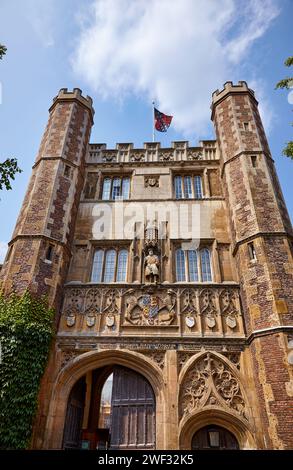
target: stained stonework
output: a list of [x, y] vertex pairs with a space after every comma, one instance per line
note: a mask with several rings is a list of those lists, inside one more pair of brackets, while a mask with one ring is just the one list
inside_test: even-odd
[[[143, 376], [153, 390], [155, 402], [155, 435], [157, 449], [190, 449], [194, 433], [207, 425], [219, 425], [233, 434], [241, 449], [292, 449], [293, 406], [292, 335], [293, 322], [292, 267], [292, 229], [253, 92], [245, 82], [227, 82], [222, 90], [212, 93], [212, 117], [216, 132], [216, 140], [205, 140], [193, 147], [186, 141], [173, 142], [169, 148], [162, 148], [160, 142], [146, 142], [139, 148], [124, 142], [111, 149], [106, 144], [89, 142], [93, 116], [92, 101], [75, 88], [72, 93], [63, 88], [54, 100], [24, 201], [1, 273], [5, 292], [30, 290], [37, 295], [47, 294], [51, 305], [55, 306], [58, 329], [40, 389], [38, 413], [35, 420], [32, 449], [62, 448], [70, 394], [79, 380], [84, 380], [85, 394], [83, 423], [80, 431], [83, 436], [95, 436], [92, 422], [97, 424], [98, 416], [90, 415], [97, 407], [103, 383], [116, 366], [132, 370]], [[195, 224], [190, 224], [190, 213], [196, 214]], [[106, 213], [106, 219], [101, 224], [101, 211]], [[177, 259], [179, 249], [183, 249], [183, 257]], [[126, 207], [126, 215], [118, 210]]]

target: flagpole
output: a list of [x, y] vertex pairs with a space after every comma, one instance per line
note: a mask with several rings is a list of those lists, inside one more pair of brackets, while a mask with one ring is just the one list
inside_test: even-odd
[[152, 142], [155, 142], [155, 115], [154, 111], [155, 105], [155, 101], [152, 101], [152, 106], [153, 104], [152, 111], [152, 130], [153, 128], [152, 133]]

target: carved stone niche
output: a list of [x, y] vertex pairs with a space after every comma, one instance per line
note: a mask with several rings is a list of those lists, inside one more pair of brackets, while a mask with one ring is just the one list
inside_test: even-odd
[[189, 414], [196, 410], [199, 410], [207, 406], [213, 406], [231, 411], [248, 420], [247, 408], [239, 379], [233, 369], [233, 365], [228, 365], [227, 362], [211, 352], [207, 352], [199, 357], [192, 365], [187, 372], [181, 385], [180, 390], [179, 404], [181, 417]]
[[93, 199], [96, 197], [97, 183], [99, 178], [99, 174], [96, 172], [89, 172], [87, 175], [85, 187], [84, 191], [84, 195], [85, 199]]
[[159, 187], [159, 183], [160, 177], [159, 175], [148, 175], [144, 177], [144, 183], [145, 187], [156, 188], [154, 187]]

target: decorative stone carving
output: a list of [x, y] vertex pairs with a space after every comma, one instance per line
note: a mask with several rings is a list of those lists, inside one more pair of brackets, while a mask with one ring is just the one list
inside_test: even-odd
[[66, 323], [68, 327], [70, 327], [74, 326], [76, 321], [76, 317], [74, 313], [73, 312], [69, 313], [69, 314], [66, 319]]
[[85, 291], [82, 289], [73, 289], [72, 288], [70, 297], [65, 300], [67, 300], [66, 304], [65, 313], [68, 317], [71, 313], [73, 315], [81, 313], [83, 309], [84, 297]]
[[219, 300], [220, 300], [220, 308], [222, 316], [225, 318], [225, 323], [226, 321], [227, 326], [233, 330], [237, 325], [237, 317], [238, 313], [235, 305], [235, 301], [233, 292], [230, 290], [226, 289], [221, 292]]
[[93, 315], [87, 315], [86, 318], [86, 323], [88, 327], [92, 327], [94, 326], [96, 321], [96, 317]]
[[202, 159], [202, 157], [203, 155], [201, 151], [192, 151], [192, 150], [188, 152], [187, 156], [188, 160], [194, 161], [192, 160], [198, 160]]
[[144, 161], [145, 161], [145, 154], [143, 153], [132, 153], [131, 156], [131, 161], [139, 162]]
[[84, 313], [88, 315], [93, 316], [100, 313], [101, 292], [99, 289], [91, 289], [86, 292], [85, 301]]
[[108, 314], [106, 318], [106, 325], [108, 328], [112, 328], [112, 330], [115, 325], [115, 316], [112, 314]]
[[173, 152], [166, 152], [162, 151], [160, 152], [159, 153], [159, 160], [162, 161], [173, 161], [174, 159], [174, 157]]
[[216, 320], [217, 310], [215, 302], [215, 293], [210, 289], [204, 289], [200, 294], [200, 313], [205, 317], [206, 323], [209, 329], [213, 329], [216, 325], [217, 324]]
[[144, 180], [145, 186], [145, 187], [149, 187], [153, 188], [155, 187], [159, 187], [159, 179], [160, 177], [156, 175], [157, 176], [153, 175], [149, 176], [145, 176]]
[[196, 322], [195, 317], [190, 315], [189, 313], [188, 315], [185, 319], [185, 322], [186, 324], [190, 329], [194, 327]]
[[63, 351], [62, 354], [61, 364], [61, 368], [65, 367], [68, 363], [69, 362], [75, 358], [76, 356], [80, 354], [80, 352], [76, 350], [70, 350], [68, 351]]
[[115, 152], [107, 152], [103, 154], [102, 161], [105, 162], [112, 162], [117, 160], [117, 153]]
[[174, 320], [176, 316], [175, 306], [176, 304], [176, 294], [170, 289], [169, 289], [165, 298], [150, 293], [139, 295], [141, 296], [129, 295], [126, 299], [125, 323], [139, 326], [144, 325], [152, 326], [155, 325], [170, 325]]
[[185, 364], [190, 358], [191, 357], [196, 353], [194, 352], [184, 352], [178, 351], [177, 356], [177, 360], [178, 370], [180, 371]]
[[[233, 331], [238, 334], [243, 335], [239, 298], [239, 292], [237, 287], [220, 288], [216, 286], [203, 289], [190, 287], [169, 287], [151, 282], [143, 287], [139, 285], [134, 285], [130, 288], [126, 285], [120, 285], [108, 287], [104, 285], [90, 287], [86, 285], [77, 287], [72, 285], [65, 288], [65, 295], [62, 313], [64, 319], [63, 328], [72, 327], [77, 324], [79, 329], [96, 326], [103, 332], [108, 330], [103, 329], [106, 325], [106, 318], [109, 314], [115, 317], [115, 322], [120, 329], [126, 326], [134, 325], [139, 326], [150, 326], [159, 325], [166, 326], [175, 325], [188, 333], [211, 336], [214, 331], [218, 336], [221, 327], [220, 316], [225, 327], [227, 317], [236, 318], [237, 324]], [[154, 251], [156, 246], [156, 230], [151, 230], [145, 244], [145, 251], [154, 244]], [[151, 271], [153, 263], [160, 270], [155, 260], [146, 259], [145, 270], [149, 268], [147, 274]], [[155, 252], [151, 254], [147, 250], [148, 256], [158, 256]], [[78, 316], [85, 316], [84, 320], [78, 321]], [[117, 320], [118, 315], [122, 315], [122, 322]], [[180, 324], [177, 315], [180, 311], [181, 319]], [[229, 327], [232, 331], [233, 324]], [[105, 317], [100, 319], [99, 316]]]
[[197, 299], [196, 290], [192, 289], [184, 289], [181, 293], [181, 313], [186, 313], [190, 316], [193, 315], [197, 315], [198, 311], [197, 310]]
[[104, 292], [103, 299], [103, 303], [101, 311], [101, 313], [112, 314], [112, 315], [116, 314], [120, 314], [120, 294], [118, 290], [116, 289], [109, 289]]
[[180, 398], [180, 410], [181, 416], [188, 414], [196, 409], [200, 409], [206, 406], [214, 406], [231, 409], [235, 412], [243, 417], [247, 418], [246, 413], [246, 407], [239, 381], [230, 367], [217, 356], [212, 353], [208, 352], [200, 357], [192, 366], [187, 373], [181, 385]]
[[225, 352], [227, 353], [223, 353], [231, 363], [235, 365], [238, 370], [240, 370], [240, 356], [241, 356], [239, 352]]
[[157, 351], [153, 352], [143, 352], [144, 355], [150, 358], [162, 369], [164, 368], [165, 360], [165, 352]]

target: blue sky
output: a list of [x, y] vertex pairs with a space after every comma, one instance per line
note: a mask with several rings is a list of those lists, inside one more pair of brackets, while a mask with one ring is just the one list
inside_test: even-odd
[[175, 116], [172, 125], [166, 134], [157, 135], [163, 146], [169, 146], [173, 140], [188, 140], [195, 146], [200, 139], [214, 138], [209, 109], [212, 92], [226, 81], [246, 80], [256, 91], [269, 141], [291, 218], [293, 214], [292, 179], [293, 162], [280, 155], [285, 142], [292, 139], [292, 107], [289, 103], [288, 91], [274, 91], [275, 83], [290, 72], [282, 63], [292, 53], [292, 28], [293, 4], [291, 0], [179, 0], [54, 0], [0, 0], [0, 42], [8, 46], [7, 54], [0, 63], [0, 78], [2, 93], [0, 108], [0, 159], [15, 156], [24, 172], [15, 179], [12, 191], [2, 191], [0, 195], [0, 262], [4, 255], [16, 221], [28, 182], [31, 170], [48, 116], [48, 109], [53, 98], [61, 87], [78, 87], [93, 97], [96, 114], [91, 142], [106, 142], [109, 148], [120, 142], [133, 142], [137, 147], [152, 139], [151, 100], [155, 99], [159, 110]]

